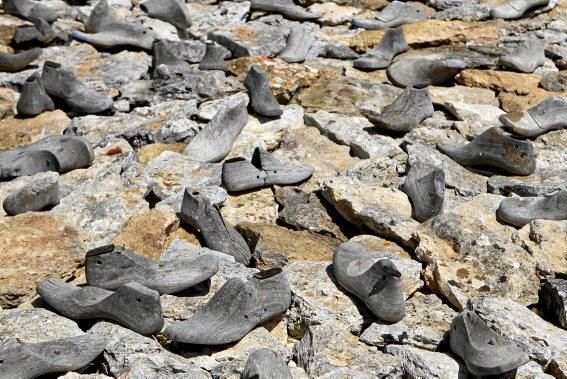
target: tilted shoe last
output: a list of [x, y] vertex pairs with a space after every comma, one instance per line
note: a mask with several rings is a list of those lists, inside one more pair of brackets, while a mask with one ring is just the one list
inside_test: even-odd
[[406, 41], [402, 27], [400, 27], [387, 29], [384, 35], [378, 44], [375, 45], [373, 49], [353, 62], [353, 67], [364, 70], [374, 70], [386, 68], [388, 67], [395, 56], [404, 52], [409, 49], [408, 45]]
[[503, 55], [499, 59], [499, 64], [504, 67], [514, 70], [526, 73], [531, 73], [541, 66], [545, 63], [545, 55], [544, 50], [545, 46], [545, 42], [537, 39], [530, 39], [521, 43], [515, 48], [508, 53]]
[[88, 166], [94, 161], [94, 153], [92, 147], [87, 141], [80, 137], [64, 136], [50, 136], [28, 145], [10, 151], [0, 152], [0, 180], [12, 179], [18, 177], [32, 175], [42, 172], [51, 171], [55, 171], [61, 173], [65, 173], [74, 169], [83, 168]]
[[41, 44], [46, 45], [55, 39], [56, 35], [53, 29], [48, 22], [40, 18], [33, 20], [34, 26], [29, 26], [25, 25], [17, 28], [12, 39], [12, 45], [18, 46], [28, 44], [32, 45], [35, 44]]
[[115, 22], [119, 22], [114, 11], [108, 4], [107, 0], [100, 0], [92, 11], [84, 25], [86, 33], [96, 33], [102, 31], [104, 27]]
[[222, 176], [222, 182], [224, 187], [230, 192], [236, 192], [273, 185], [290, 185], [297, 184], [311, 177], [314, 171], [311, 166], [303, 165], [288, 165], [284, 164], [271, 155], [269, 152], [262, 148], [257, 147], [254, 152], [251, 162], [241, 159], [230, 160], [223, 163]]
[[147, 0], [140, 4], [140, 8], [151, 17], [167, 22], [179, 29], [184, 30], [191, 26], [191, 18], [186, 4], [184, 1], [176, 0]]
[[52, 23], [58, 19], [58, 13], [48, 7], [43, 5], [39, 1], [25, 0], [3, 0], [3, 6], [4, 12], [10, 14], [24, 18], [32, 21], [39, 18], [43, 19], [49, 23]]
[[491, 329], [475, 312], [469, 311], [465, 311], [454, 317], [451, 324], [450, 339], [450, 346], [452, 351], [457, 355], [462, 358], [471, 374], [481, 377], [506, 373], [516, 369], [529, 361], [529, 355], [511, 342]]
[[176, 342], [199, 345], [221, 345], [239, 341], [258, 325], [286, 311], [291, 303], [291, 292], [288, 279], [281, 269], [274, 269], [256, 274], [246, 282], [239, 278], [231, 278], [222, 286], [214, 296], [189, 319], [173, 323], [165, 329], [164, 333], [166, 337]]
[[511, 0], [507, 2], [492, 9], [490, 13], [493, 18], [510, 19], [516, 19], [522, 17], [528, 10], [539, 7], [543, 7], [549, 4], [549, 0]]
[[314, 36], [312, 34], [304, 25], [300, 24], [300, 25], [292, 27], [287, 42], [286, 48], [280, 53], [279, 58], [288, 63], [297, 63], [305, 61], [307, 55], [315, 40]]
[[189, 63], [179, 58], [170, 48], [166, 40], [155, 40], [152, 50], [152, 68], [154, 72], [157, 70], [160, 65], [175, 66], [182, 68], [186, 68], [190, 69], [191, 67]]
[[534, 150], [531, 141], [521, 140], [515, 138], [510, 134], [498, 127], [492, 127], [481, 134], [468, 144], [463, 144], [450, 141], [440, 143], [436, 146], [441, 152], [463, 166], [477, 169], [494, 173], [503, 172], [509, 174], [526, 176], [535, 173], [536, 161]]
[[201, 162], [218, 162], [225, 158], [230, 152], [235, 141], [248, 121], [248, 116], [246, 100], [240, 97], [236, 97], [229, 100], [224, 107], [219, 110], [211, 120], [190, 142], [183, 153], [192, 159]]
[[0, 345], [0, 378], [7, 378], [30, 379], [48, 374], [65, 373], [78, 370], [88, 365], [103, 352], [107, 344], [106, 337], [90, 334], [76, 336], [37, 343], [29, 343], [18, 340], [12, 340]]
[[46, 92], [50, 96], [58, 98], [65, 102], [72, 110], [79, 113], [92, 114], [100, 113], [109, 109], [114, 105], [112, 99], [105, 94], [94, 91], [78, 80], [73, 72], [65, 69], [58, 63], [48, 61], [44, 63], [42, 78], [42, 82]]
[[529, 137], [536, 137], [549, 131], [559, 129], [567, 128], [567, 99], [555, 96], [552, 96], [523, 112], [513, 112], [501, 115], [498, 120], [508, 129], [519, 135]]
[[463, 61], [456, 59], [435, 60], [417, 57], [408, 57], [398, 60], [389, 66], [386, 73], [389, 80], [395, 85], [399, 87], [408, 87], [412, 86], [418, 88], [422, 88], [433, 85], [443, 85], [453, 80], [456, 75], [467, 66]]
[[9, 216], [13, 216], [28, 212], [36, 212], [58, 205], [60, 201], [59, 182], [57, 176], [51, 175], [46, 176], [34, 181], [27, 185], [18, 189], [5, 198], [3, 205], [4, 210]]
[[135, 282], [129, 283], [120, 287], [114, 292], [101, 288], [88, 286], [84, 287], [77, 287], [58, 279], [49, 279], [38, 284], [37, 292], [46, 303], [63, 315], [74, 320], [107, 319], [122, 325], [140, 334], [147, 335], [157, 333], [162, 329], [164, 322], [159, 293]]
[[208, 248], [233, 256], [237, 262], [247, 265], [250, 263], [251, 255], [250, 249], [243, 237], [233, 228], [225, 222], [218, 207], [210, 202], [206, 197], [202, 196], [199, 192], [186, 189], [184, 195], [181, 212], [183, 220], [190, 224], [199, 231]]
[[445, 185], [445, 175], [443, 169], [418, 163], [411, 166], [401, 189], [408, 195], [412, 204], [412, 217], [419, 222], [423, 222], [443, 212]]
[[407, 87], [396, 99], [393, 103], [385, 107], [382, 113], [377, 115], [367, 112], [363, 112], [366, 118], [379, 128], [389, 130], [395, 132], [407, 132], [415, 128], [424, 120], [432, 116], [434, 111], [433, 105], [427, 88], [420, 89], [416, 89], [412, 87]]
[[321, 17], [322, 13], [309, 12], [294, 3], [293, 0], [251, 0], [251, 9], [254, 10], [264, 11], [272, 13], [278, 13], [291, 20], [304, 21], [317, 19]]
[[293, 377], [288, 366], [286, 364], [283, 359], [270, 349], [263, 348], [255, 351], [248, 357], [245, 366], [241, 375], [241, 379], [292, 379]]
[[275, 97], [274, 96], [270, 87], [268, 78], [266, 74], [258, 65], [254, 64], [251, 67], [245, 79], [244, 84], [248, 91], [250, 98], [250, 105], [255, 112], [266, 117], [280, 117], [283, 113]]
[[42, 55], [42, 48], [34, 48], [30, 50], [15, 54], [11, 54], [0, 52], [0, 72], [16, 72], [20, 71], [25, 68], [34, 61]]
[[369, 30], [392, 28], [407, 24], [413, 23], [426, 18], [426, 14], [424, 10], [417, 6], [399, 1], [395, 0], [391, 2], [378, 13], [375, 19], [368, 19], [354, 18], [352, 24], [357, 27]]
[[162, 294], [172, 294], [186, 289], [205, 281], [214, 275], [218, 270], [218, 261], [216, 257], [210, 254], [197, 257], [193, 259], [182, 259], [171, 261], [155, 261], [136, 254], [120, 246], [114, 245], [106, 245], [89, 251], [86, 256], [85, 263], [86, 280], [89, 285], [110, 290], [115, 290], [130, 282], [137, 282]]
[[498, 218], [506, 223], [520, 228], [533, 221], [538, 219], [549, 220], [567, 220], [567, 191], [562, 190], [552, 195], [539, 197], [511, 198], [503, 199], [497, 211]]
[[374, 315], [384, 321], [394, 323], [403, 319], [405, 315], [405, 297], [403, 291], [401, 274], [391, 260], [386, 258], [375, 259], [358, 244], [350, 242], [344, 242], [336, 248], [333, 258], [333, 267], [336, 278], [342, 287], [362, 300]]
[[16, 107], [19, 116], [33, 117], [47, 111], [51, 111], [55, 109], [55, 105], [53, 101], [46, 92], [41, 81], [41, 77], [38, 73], [34, 73], [25, 82]]
[[226, 60], [231, 56], [231, 52], [223, 46], [218, 44], [213, 41], [206, 41], [206, 49], [205, 54], [198, 67], [199, 70], [220, 70], [224, 71], [226, 68]]

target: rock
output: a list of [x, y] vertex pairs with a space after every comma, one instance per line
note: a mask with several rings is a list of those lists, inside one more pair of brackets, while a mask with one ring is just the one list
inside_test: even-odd
[[250, 10], [250, 1], [234, 2], [224, 1], [217, 5], [209, 5], [192, 2], [187, 4], [192, 18], [192, 25], [189, 29], [189, 32], [199, 38], [203, 37], [211, 29], [220, 25], [231, 26], [240, 24]]
[[550, 276], [554, 274], [558, 274], [563, 275], [567, 274], [567, 260], [565, 257], [565, 253], [567, 245], [567, 221], [536, 220], [525, 226], [519, 232], [519, 236], [523, 245], [534, 257], [537, 261], [539, 271], [544, 274]]
[[393, 102], [400, 92], [400, 90], [390, 85], [378, 83], [372, 81], [343, 77], [335, 79], [321, 79], [312, 84], [311, 87], [305, 88], [298, 92], [293, 101], [301, 105], [309, 112], [315, 112], [319, 110], [336, 113], [351, 115], [361, 115], [361, 108], [369, 109], [379, 113], [387, 105]]
[[487, 179], [481, 175], [471, 172], [438, 151], [435, 147], [431, 147], [420, 144], [407, 145], [408, 157], [408, 163], [411, 165], [419, 162], [436, 167], [441, 168], [445, 174], [446, 187], [454, 190], [455, 194], [462, 196], [471, 196], [485, 192]]
[[537, 363], [533, 361], [529, 361], [529, 362], [523, 365], [518, 368], [516, 374], [516, 378], [521, 379], [551, 379], [555, 377], [544, 373], [542, 366]]
[[271, 224], [275, 225], [278, 215], [278, 206], [271, 189], [267, 188], [251, 192], [229, 195], [221, 210], [224, 219], [230, 224], [235, 225], [244, 222]]
[[45, 342], [50, 340], [77, 336], [84, 334], [82, 330], [78, 327], [77, 323], [67, 318], [58, 315], [46, 309], [40, 308], [33, 308], [29, 309], [6, 309], [0, 310], [0, 344], [14, 339], [18, 339], [24, 342], [35, 343]]
[[160, 257], [164, 249], [166, 238], [169, 233], [179, 225], [179, 219], [173, 214], [167, 214], [155, 209], [149, 209], [151, 210], [133, 215], [126, 223], [112, 241], [115, 244], [120, 245], [140, 255], [150, 258], [156, 259]]
[[164, 40], [164, 44], [167, 50], [172, 52], [178, 58], [190, 63], [200, 63], [203, 58], [205, 54], [206, 46], [202, 41], [196, 40], [179, 40], [181, 41]]
[[[403, 372], [401, 359], [381, 352], [358, 341], [357, 337], [343, 329], [338, 329], [332, 324], [311, 326], [301, 340], [294, 345], [294, 357], [300, 367], [304, 368], [309, 377], [321, 377], [326, 374], [328, 375], [339, 368], [346, 368], [364, 373], [369, 377], [378, 377], [401, 378]], [[333, 377], [337, 378], [342, 376], [338, 375]]]
[[437, 12], [433, 17], [440, 20], [452, 20], [475, 21], [482, 21], [486, 20], [490, 18], [490, 13], [491, 7], [486, 4], [467, 4], [465, 5], [448, 8], [440, 12]]
[[436, 87], [432, 86], [428, 88], [433, 104], [444, 106], [445, 102], [457, 102], [471, 104], [480, 104], [491, 105], [495, 107], [499, 107], [499, 102], [492, 90], [478, 87], [468, 87], [456, 85], [452, 87]]
[[98, 322], [89, 330], [90, 334], [106, 336], [109, 340], [103, 356], [110, 374], [116, 377], [152, 377], [177, 376], [181, 375], [196, 378], [211, 378], [210, 374], [194, 365], [185, 358], [167, 351], [154, 339], [142, 336], [118, 325], [106, 322]]
[[561, 71], [556, 73], [552, 73], [544, 76], [540, 82], [540, 86], [549, 91], [558, 92], [567, 92], [567, 71]]
[[271, 59], [261, 56], [251, 56], [249, 57], [244, 57], [231, 60], [227, 63], [227, 70], [238, 77], [239, 82], [243, 83], [248, 72], [253, 64], [259, 65], [267, 74], [272, 92], [278, 101], [285, 104], [289, 102], [299, 88], [308, 87], [318, 78], [319, 74], [317, 70], [306, 65], [300, 64], [289, 64], [280, 59]]
[[380, 187], [343, 177], [337, 177], [333, 179], [328, 179], [321, 183], [324, 195], [344, 218], [355, 225], [364, 225], [382, 237], [395, 240], [405, 246], [412, 246], [412, 233], [419, 224], [411, 218], [411, 205], [406, 194], [396, 189]]
[[60, 216], [45, 213], [28, 213], [17, 216], [0, 218], [0, 251], [4, 252], [2, 262], [2, 274], [0, 278], [0, 308], [13, 308], [35, 296], [35, 288], [37, 283], [50, 278], [56, 278], [67, 279], [72, 278], [74, 274], [83, 263], [85, 248], [83, 244], [85, 238], [75, 225], [68, 223]]
[[[415, 23], [403, 25], [404, 34], [407, 42], [411, 45], [421, 46], [426, 45], [434, 46], [448, 42], [457, 43], [469, 42], [473, 41], [479, 44], [496, 45], [499, 37], [498, 28], [494, 22], [482, 22], [450, 21], [431, 19], [426, 19]], [[384, 33], [384, 30], [365, 30], [360, 32], [351, 39], [350, 46], [358, 51], [367, 51], [380, 41]]]
[[484, 104], [472, 104], [453, 101], [449, 101], [444, 103], [444, 107], [460, 121], [479, 121], [485, 124], [489, 124], [485, 127], [487, 128], [491, 125], [500, 125], [498, 118], [501, 115], [506, 113], [496, 106]]
[[253, 253], [257, 263], [257, 267], [264, 270], [275, 267], [283, 267], [287, 262], [302, 261], [331, 261], [334, 250], [338, 245], [340, 241], [334, 238], [307, 231], [294, 231], [281, 226], [266, 224], [257, 224], [245, 222], [238, 225], [237, 229], [249, 242], [259, 240]]
[[0, 120], [0, 150], [7, 150], [30, 144], [48, 136], [57, 135], [61, 135], [67, 127], [71, 121], [63, 112], [59, 110], [49, 112], [45, 112], [33, 118], [25, 119], [19, 119], [11, 117]]
[[563, 379], [567, 376], [567, 356], [562, 356], [560, 357], [552, 360], [550, 364], [549, 365], [549, 372], [553, 377]]
[[513, 193], [522, 196], [541, 196], [553, 193], [561, 189], [567, 189], [567, 173], [561, 170], [550, 169], [552, 170], [536, 170], [536, 173], [527, 177], [494, 176], [490, 177], [487, 184], [488, 192], [507, 196]]
[[474, 311], [493, 329], [518, 345], [530, 354], [530, 358], [542, 364], [546, 364], [552, 360], [564, 359], [567, 354], [567, 347], [564, 342], [567, 337], [567, 331], [556, 327], [541, 318], [526, 307], [510, 299], [502, 299], [487, 296], [470, 299], [468, 308]]
[[324, 135], [336, 143], [343, 145], [349, 146], [351, 149], [350, 155], [363, 159], [367, 159], [377, 156], [385, 156], [392, 157], [399, 154], [404, 154], [399, 146], [399, 142], [390, 137], [375, 133], [373, 124], [365, 118], [361, 117], [352, 117], [321, 111], [313, 114], [306, 114], [305, 119], [306, 126], [314, 126]]
[[415, 251], [418, 258], [427, 265], [425, 273], [426, 283], [432, 290], [445, 296], [449, 302], [460, 310], [464, 309], [468, 298], [476, 296], [495, 296], [506, 297], [526, 305], [536, 302], [539, 280], [536, 274], [536, 263], [534, 258], [525, 250], [512, 242], [513, 229], [498, 222], [495, 214], [502, 197], [493, 195], [479, 195], [472, 200], [453, 209], [453, 213], [441, 214], [419, 226], [415, 236], [419, 243]]
[[381, 348], [393, 345], [409, 345], [416, 348], [434, 351], [438, 349], [439, 344], [443, 341], [445, 335], [450, 329], [450, 322], [457, 313], [446, 305], [444, 305], [438, 297], [434, 295], [425, 295], [418, 293], [406, 302], [406, 315], [402, 321], [392, 324], [376, 321], [365, 330], [361, 335], [360, 340], [365, 343], [376, 346]]
[[324, 3], [312, 5], [309, 9], [310, 12], [317, 13], [322, 13], [322, 17], [317, 20], [323, 25], [330, 26], [334, 26], [343, 24], [352, 20], [353, 16], [359, 13], [361, 11], [354, 7], [348, 6], [344, 6], [338, 5], [332, 2], [324, 2]]
[[235, 26], [227, 26], [221, 29], [217, 28], [208, 32], [207, 35], [208, 39], [212, 40], [224, 46], [232, 52], [233, 57], [240, 57], [261, 55], [271, 57], [275, 56], [285, 48], [287, 42], [286, 36], [281, 29], [261, 22], [254, 21], [242, 24]]
[[145, 145], [138, 149], [137, 152], [138, 159], [141, 164], [145, 164], [165, 151], [170, 151], [176, 153], [182, 154], [186, 147], [186, 145], [181, 143], [155, 143], [153, 144]]
[[286, 225], [301, 230], [306, 230], [320, 234], [329, 235], [342, 240], [346, 239], [341, 228], [341, 222], [340, 215], [316, 192], [307, 193], [298, 188], [282, 187], [276, 187], [275, 194], [277, 201], [283, 209], [279, 210], [278, 219]]
[[415, 378], [458, 378], [466, 376], [467, 372], [466, 366], [447, 354], [421, 350], [421, 349], [409, 346], [404, 346], [390, 345], [386, 347], [385, 352], [400, 358], [403, 363], [404, 372], [406, 377]]
[[465, 69], [458, 74], [456, 78], [456, 82], [462, 85], [476, 87], [487, 88], [498, 91], [512, 92], [521, 95], [526, 95], [533, 91], [538, 85], [541, 79], [540, 75], [519, 73], [504, 71], [493, 71], [473, 69]]
[[564, 329], [567, 329], [567, 285], [567, 280], [559, 279], [552, 279], [547, 281], [542, 288], [541, 295], [541, 299], [544, 309], [556, 324]]
[[512, 112], [520, 112], [525, 111], [543, 101], [547, 98], [553, 94], [541, 88], [532, 88], [528, 94], [521, 95], [511, 92], [505, 92], [503, 91], [498, 94], [498, 99], [501, 103], [502, 109], [509, 113]]

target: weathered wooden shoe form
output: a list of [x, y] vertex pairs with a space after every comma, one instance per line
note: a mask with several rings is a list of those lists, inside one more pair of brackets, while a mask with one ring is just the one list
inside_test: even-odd
[[380, 128], [396, 132], [406, 132], [415, 128], [424, 120], [432, 116], [434, 111], [433, 105], [427, 88], [419, 89], [411, 87], [407, 87], [395, 100], [392, 104], [386, 106], [381, 114], [377, 115], [370, 113], [365, 113], [365, 117], [375, 125]]
[[321, 17], [322, 13], [309, 12], [294, 3], [293, 0], [251, 0], [251, 9], [273, 13], [278, 13], [289, 19], [299, 21], [314, 20]]
[[551, 220], [567, 220], [567, 191], [562, 190], [552, 195], [543, 197], [508, 198], [503, 199], [497, 211], [498, 218], [506, 223], [513, 225], [520, 228], [533, 221], [538, 219]]
[[388, 67], [395, 56], [408, 50], [408, 45], [406, 41], [402, 27], [400, 27], [387, 29], [384, 35], [378, 44], [375, 45], [373, 49], [352, 62], [354, 67], [363, 70], [374, 70], [386, 68]]
[[86, 33], [96, 33], [101, 31], [108, 25], [115, 22], [119, 22], [114, 11], [108, 4], [107, 0], [100, 0], [92, 11], [84, 25]]
[[545, 63], [545, 55], [544, 50], [545, 46], [545, 42], [534, 38], [525, 41], [521, 43], [507, 54], [503, 55], [499, 58], [499, 64], [504, 67], [514, 70], [527, 73], [531, 73], [541, 66]]
[[194, 259], [183, 259], [172, 261], [155, 261], [136, 254], [120, 246], [114, 245], [107, 245], [89, 251], [86, 256], [85, 263], [86, 280], [89, 285], [110, 290], [116, 290], [120, 287], [130, 282], [137, 282], [162, 294], [169, 294], [181, 291], [203, 282], [213, 276], [218, 270], [218, 259], [212, 255], [202, 255]]
[[456, 316], [451, 322], [450, 341], [451, 350], [457, 355], [462, 358], [468, 369], [473, 375], [482, 377], [487, 376], [501, 374], [514, 370], [529, 361], [529, 355], [510, 341], [497, 333], [486, 324], [475, 312], [469, 311], [464, 311]]
[[224, 107], [219, 110], [213, 118], [191, 141], [187, 146], [184, 153], [192, 159], [201, 162], [218, 162], [225, 158], [230, 152], [235, 141], [248, 121], [248, 116], [246, 100], [241, 97], [236, 97], [229, 100]]
[[44, 63], [41, 81], [47, 94], [60, 99], [66, 103], [72, 110], [78, 113], [91, 114], [99, 113], [107, 110], [113, 106], [113, 102], [111, 98], [105, 94], [97, 92], [89, 88], [79, 80], [72, 71], [64, 69], [59, 63], [48, 61]]
[[140, 4], [140, 8], [151, 17], [167, 22], [179, 29], [184, 30], [191, 26], [191, 18], [186, 4], [184, 1], [176, 0], [149, 0]]
[[567, 100], [556, 96], [552, 96], [524, 112], [513, 112], [501, 115], [498, 120], [508, 129], [519, 135], [529, 137], [536, 137], [549, 131], [558, 129], [567, 128]]
[[297, 63], [305, 61], [307, 55], [315, 40], [315, 38], [309, 30], [303, 25], [299, 23], [299, 25], [292, 27], [287, 42], [286, 48], [280, 53], [279, 58], [288, 63]]
[[45, 45], [55, 39], [56, 35], [53, 29], [48, 22], [40, 18], [33, 20], [33, 26], [22, 26], [17, 28], [12, 39], [12, 44], [16, 46], [27, 44], [41, 44]]
[[28, 212], [34, 212], [58, 205], [61, 199], [59, 189], [58, 176], [46, 176], [16, 190], [6, 197], [3, 203], [3, 207], [7, 215], [12, 216]]
[[284, 164], [271, 155], [269, 152], [262, 148], [257, 147], [254, 152], [251, 163], [243, 159], [238, 159], [224, 162], [222, 172], [222, 182], [224, 187], [230, 192], [236, 192], [273, 185], [291, 185], [299, 183], [311, 177], [314, 171], [311, 166], [303, 165], [288, 165]]
[[492, 9], [490, 13], [493, 18], [510, 19], [516, 19], [521, 17], [529, 10], [534, 8], [541, 7], [548, 5], [549, 0], [511, 0], [506, 3], [498, 6]]
[[271, 350], [264, 348], [255, 351], [248, 357], [243, 371], [241, 375], [241, 379], [292, 379], [293, 377], [289, 368], [281, 357]]
[[149, 335], [160, 331], [164, 322], [160, 300], [159, 293], [135, 282], [129, 283], [120, 287], [114, 292], [93, 286], [77, 287], [58, 279], [49, 279], [38, 284], [37, 292], [46, 303], [63, 315], [74, 320], [101, 319], [107, 319], [120, 324], [140, 334]]
[[423, 222], [443, 212], [445, 187], [445, 175], [443, 170], [434, 166], [429, 166], [419, 163], [411, 166], [404, 182], [402, 189], [408, 196], [412, 204], [412, 217], [419, 222]]
[[492, 127], [481, 134], [468, 144], [462, 144], [449, 141], [437, 144], [438, 149], [444, 154], [463, 166], [481, 169], [486, 169], [497, 172], [503, 172], [509, 174], [526, 176], [535, 173], [536, 161], [534, 150], [531, 141], [516, 139], [510, 134], [497, 127]]
[[406, 24], [413, 23], [426, 18], [425, 10], [412, 4], [408, 4], [400, 1], [395, 0], [391, 2], [378, 13], [375, 19], [370, 19], [354, 18], [352, 22], [353, 26], [370, 30], [393, 28]]
[[33, 117], [47, 111], [51, 111], [55, 109], [55, 105], [52, 99], [46, 92], [41, 81], [41, 77], [38, 73], [34, 73], [25, 82], [16, 107], [19, 116]]
[[382, 258], [377, 261], [360, 246], [351, 242], [345, 242], [336, 248], [333, 258], [333, 267], [336, 278], [341, 286], [362, 300], [375, 316], [384, 321], [394, 323], [402, 320], [405, 315], [405, 297], [403, 292], [401, 274], [390, 259]]
[[455, 75], [464, 69], [467, 65], [462, 61], [457, 59], [435, 60], [417, 57], [408, 57], [399, 60], [390, 65], [387, 70], [387, 77], [393, 84], [399, 87], [408, 87], [412, 86], [418, 88], [422, 88], [433, 85], [442, 85], [454, 79]]
[[58, 16], [57, 12], [43, 5], [39, 1], [23, 0], [3, 0], [3, 6], [4, 12], [33, 21], [39, 18], [43, 19], [49, 23], [52, 23], [57, 20]]
[[248, 334], [253, 328], [277, 315], [285, 312], [291, 304], [291, 292], [288, 279], [281, 269], [273, 269], [257, 274], [246, 282], [239, 278], [232, 278], [227, 281], [210, 300], [189, 319], [173, 323], [167, 327], [164, 333], [168, 338], [176, 342], [199, 345], [220, 345], [238, 341]]
[[50, 136], [28, 145], [13, 150], [0, 153], [0, 180], [4, 180], [22, 176], [33, 175], [41, 172], [52, 171], [63, 173], [79, 168], [83, 168], [88, 166], [94, 161], [94, 153], [91, 146], [87, 141], [80, 137], [66, 136]]
[[212, 41], [206, 41], [206, 47], [205, 54], [198, 67], [199, 70], [226, 70], [226, 60], [231, 56], [231, 52], [223, 46]]
[[108, 341], [105, 337], [91, 334], [77, 336], [37, 343], [29, 343], [18, 340], [10, 340], [0, 346], [0, 378], [32, 379], [47, 374], [64, 373], [78, 370], [86, 366], [104, 351]]
[[275, 97], [274, 96], [270, 87], [268, 78], [266, 74], [258, 65], [254, 64], [251, 67], [245, 79], [244, 84], [248, 91], [250, 98], [250, 105], [255, 112], [266, 117], [280, 117], [283, 113]]
[[236, 230], [226, 223], [222, 216], [218, 206], [212, 204], [208, 199], [197, 192], [186, 189], [184, 195], [181, 212], [183, 220], [197, 229], [200, 233], [208, 248], [233, 256], [237, 262], [247, 265], [250, 263], [251, 255], [250, 248], [244, 239]]
[[42, 55], [42, 48], [34, 48], [20, 53], [15, 54], [11, 54], [0, 52], [0, 71], [5, 72], [16, 72], [20, 71], [26, 67]]

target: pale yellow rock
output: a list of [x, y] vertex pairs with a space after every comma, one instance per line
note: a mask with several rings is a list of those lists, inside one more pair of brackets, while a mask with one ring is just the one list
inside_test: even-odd
[[430, 86], [428, 89], [433, 103], [444, 106], [445, 102], [460, 102], [470, 104], [484, 104], [488, 105], [499, 106], [499, 102], [492, 90], [486, 88], [461, 86], [445, 87], [440, 87]]
[[309, 9], [309, 11], [324, 14], [317, 20], [323, 25], [330, 25], [328, 26], [338, 25], [351, 20], [353, 16], [359, 13], [360, 9], [350, 6], [342, 6], [332, 2], [328, 2], [324, 3], [319, 3], [312, 5]]
[[0, 150], [5, 150], [12, 149], [32, 143], [41, 139], [47, 136], [56, 135], [61, 135], [70, 123], [71, 121], [63, 111], [59, 110], [49, 112], [45, 112], [33, 118], [25, 119], [10, 117], [0, 121]]
[[83, 264], [85, 254], [84, 237], [74, 226], [66, 224], [62, 217], [44, 213], [27, 213], [18, 216], [0, 218], [0, 308], [8, 308], [15, 307], [35, 296], [35, 288], [38, 283], [49, 278], [59, 278], [65, 280], [73, 278], [77, 269]]
[[137, 150], [138, 160], [139, 158], [140, 163], [144, 164], [148, 162], [152, 159], [158, 156], [165, 151], [170, 151], [182, 154], [186, 147], [186, 145], [181, 143], [163, 144], [165, 143], [155, 143], [153, 144], [149, 144], [142, 147]]
[[551, 275], [558, 274], [567, 275], [567, 221], [536, 220], [522, 228], [519, 232], [520, 237], [538, 262], [538, 266], [539, 270], [546, 274]]
[[538, 86], [542, 76], [535, 74], [529, 74], [504, 71], [483, 70], [475, 69], [466, 69], [456, 76], [457, 83], [467, 86], [487, 88], [498, 91], [512, 92], [521, 95], [525, 95], [535, 90]]
[[167, 236], [179, 226], [179, 220], [173, 215], [165, 213], [155, 209], [152, 209], [146, 212], [137, 214], [131, 217], [114, 238], [112, 242], [115, 244], [120, 245], [136, 253], [149, 258], [158, 259], [164, 250]]
[[[451, 21], [431, 19], [427, 19], [419, 22], [404, 25], [403, 28], [406, 41], [411, 45], [437, 45], [449, 43], [463, 43], [473, 41], [480, 44], [493, 45], [497, 44], [499, 36], [497, 23], [493, 21], [475, 22], [468, 22], [456, 20]], [[362, 52], [367, 51], [372, 48], [381, 40], [386, 30], [363, 30], [351, 39], [350, 46], [356, 50]]]
[[240, 194], [234, 194], [229, 196], [220, 210], [224, 218], [229, 224], [234, 225], [244, 222], [275, 224], [278, 216], [278, 205], [275, 200], [272, 190], [269, 188], [262, 189]]

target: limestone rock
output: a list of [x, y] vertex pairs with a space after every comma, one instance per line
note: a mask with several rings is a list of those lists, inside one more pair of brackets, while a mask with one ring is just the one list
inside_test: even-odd
[[497, 107], [499, 106], [499, 102], [492, 90], [486, 88], [458, 86], [457, 85], [452, 87], [436, 87], [434, 86], [428, 87], [429, 92], [433, 103], [439, 105], [444, 105], [445, 103], [450, 101], [471, 104], [480, 104], [491, 105]]
[[458, 378], [466, 376], [467, 370], [464, 365], [447, 354], [422, 350], [418, 348], [407, 346], [390, 345], [386, 347], [385, 352], [400, 358], [403, 363], [404, 372], [407, 377], [414, 378]]
[[326, 180], [321, 183], [324, 195], [344, 218], [353, 224], [366, 226], [382, 237], [392, 239], [406, 246], [412, 246], [412, 234], [419, 224], [411, 218], [411, 205], [406, 194], [396, 189], [380, 187], [350, 179], [342, 176]]
[[537, 301], [537, 293], [540, 281], [537, 276], [535, 259], [525, 250], [512, 242], [512, 229], [497, 222], [495, 212], [502, 198], [487, 195], [475, 198], [472, 202], [464, 204], [454, 209], [454, 213], [447, 213], [437, 216], [421, 225], [416, 232], [416, 238], [420, 242], [415, 252], [419, 259], [427, 265], [425, 274], [426, 282], [431, 289], [443, 295], [458, 309], [464, 309], [468, 298], [476, 296], [497, 296], [509, 298], [524, 304], [531, 304]]
[[429, 350], [433, 351], [436, 350], [450, 328], [451, 319], [458, 314], [446, 305], [444, 305], [438, 297], [434, 295], [418, 294], [406, 301], [406, 315], [402, 321], [394, 324], [389, 324], [377, 321], [368, 327], [361, 335], [361, 341], [374, 346], [383, 347], [393, 344], [398, 345], [409, 345], [416, 348]]
[[318, 13], [322, 13], [322, 17], [317, 20], [323, 25], [332, 26], [343, 24], [347, 22], [352, 20], [353, 16], [359, 13], [360, 11], [358, 8], [350, 6], [341, 6], [336, 4], [332, 2], [324, 2], [324, 3], [312, 5], [309, 9], [310, 12]]
[[535, 74], [528, 74], [503, 71], [493, 71], [473, 69], [466, 69], [456, 76], [457, 83], [468, 86], [487, 88], [498, 91], [512, 92], [521, 95], [527, 94], [536, 89], [542, 77]]
[[30, 309], [8, 309], [0, 310], [0, 343], [6, 342], [17, 338], [24, 342], [36, 343], [50, 341], [50, 340], [76, 336], [84, 334], [75, 322], [67, 318], [58, 315], [46, 309], [40, 308], [32, 308]]
[[234, 2], [224, 1], [217, 5], [209, 5], [202, 1], [200, 2], [187, 3], [192, 20], [192, 24], [189, 29], [190, 33], [200, 38], [213, 28], [222, 25], [239, 25], [250, 11], [250, 1]]
[[552, 359], [563, 359], [567, 354], [567, 347], [565, 343], [567, 336], [567, 331], [556, 327], [541, 318], [526, 307], [510, 299], [487, 297], [472, 298], [469, 303], [469, 309], [474, 311], [492, 328], [527, 351], [532, 359], [544, 364], [548, 363]]
[[551, 276], [554, 274], [567, 275], [567, 257], [565, 253], [567, 246], [567, 221], [535, 220], [520, 230], [519, 235], [522, 243], [525, 247], [534, 257], [537, 262], [538, 268], [541, 273]]
[[274, 197], [272, 190], [268, 188], [264, 188], [256, 191], [239, 194], [233, 194], [228, 197], [220, 211], [227, 222], [234, 225], [244, 222], [272, 224], [276, 225], [276, 220], [278, 216], [278, 206]]
[[63, 112], [59, 110], [49, 112], [45, 112], [33, 118], [25, 119], [19, 119], [10, 117], [0, 120], [0, 150], [7, 150], [30, 144], [48, 136], [57, 135], [61, 135], [67, 127], [71, 121]]
[[259, 55], [272, 57], [276, 55], [284, 49], [287, 41], [286, 36], [281, 29], [261, 22], [254, 21], [234, 26], [230, 26], [215, 30], [209, 31], [207, 35], [208, 39], [212, 40], [222, 45], [231, 51], [234, 57], [254, 56]]
[[84, 236], [74, 225], [66, 223], [63, 217], [51, 214], [28, 213], [17, 216], [0, 218], [0, 250], [3, 256], [0, 268], [0, 307], [5, 308], [15, 307], [35, 296], [35, 288], [37, 283], [50, 278], [56, 278], [67, 279], [72, 278], [76, 270], [82, 265], [85, 251], [84, 246]]
[[211, 378], [210, 374], [191, 363], [187, 359], [167, 351], [154, 339], [140, 335], [118, 325], [106, 322], [98, 322], [89, 330], [90, 334], [106, 336], [109, 340], [103, 356], [111, 375], [118, 377], [160, 377], [178, 375], [189, 376], [193, 378]]

